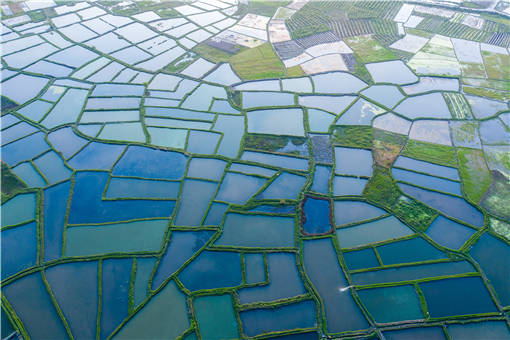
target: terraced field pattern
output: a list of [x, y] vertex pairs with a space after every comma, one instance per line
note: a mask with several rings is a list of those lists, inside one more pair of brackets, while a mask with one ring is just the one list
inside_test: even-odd
[[140, 340], [151, 339], [271, 339], [294, 340], [323, 339], [510, 339], [510, 3], [503, 1], [430, 1], [426, 3], [395, 1], [239, 1], [234, 0], [53, 2], [28, 0], [24, 2], [2, 2], [1, 38], [1, 293], [2, 339], [125, 339]]

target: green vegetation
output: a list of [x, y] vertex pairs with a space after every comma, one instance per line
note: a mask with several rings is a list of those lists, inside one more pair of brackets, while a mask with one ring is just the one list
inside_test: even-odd
[[330, 29], [327, 21], [322, 14], [320, 10], [316, 9], [310, 1], [302, 8], [293, 15], [290, 19], [286, 20], [286, 24], [293, 39], [304, 37], [323, 32], [329, 31]]
[[179, 17], [180, 15], [181, 14], [171, 8], [163, 8], [161, 9], [156, 10], [157, 14], [164, 18], [168, 18]]
[[245, 148], [249, 148], [258, 149], [269, 151], [275, 151], [284, 147], [287, 143], [287, 137], [273, 136], [257, 135], [251, 134], [247, 134], [244, 139], [244, 144]]
[[406, 33], [410, 34], [427, 38], [431, 38], [435, 35], [432, 33], [417, 29], [408, 27], [407, 29], [406, 27]]
[[510, 172], [510, 153], [506, 152], [507, 151], [506, 147], [505, 149], [495, 150], [485, 150], [485, 156], [489, 164], [493, 164], [499, 168], [503, 169], [507, 175], [507, 177]]
[[405, 144], [407, 140], [407, 136], [389, 132], [383, 130], [375, 129], [373, 131], [374, 138], [373, 143], [373, 153], [374, 159], [376, 164], [382, 166], [386, 168], [390, 168], [402, 149]]
[[447, 166], [457, 167], [457, 157], [455, 152], [455, 148], [448, 146], [413, 140], [409, 140], [407, 144], [402, 153], [404, 155], [409, 157], [434, 163]]
[[289, 9], [285, 7], [281, 7], [276, 13], [275, 12], [274, 19], [286, 19], [293, 15], [293, 10]]
[[[244, 139], [244, 146], [245, 148], [276, 152], [283, 148], [290, 142], [295, 146], [300, 146], [306, 143], [306, 138], [295, 137], [273, 136], [251, 134], [247, 134]], [[300, 153], [299, 151], [295, 150], [287, 153], [299, 155]]]
[[137, 7], [141, 10], [139, 12], [152, 10], [162, 17], [166, 18], [179, 17], [181, 13], [179, 13], [172, 8], [183, 4], [179, 1], [163, 1], [159, 2], [149, 1], [137, 1], [136, 3]]
[[483, 195], [487, 190], [491, 184], [491, 174], [486, 164], [481, 150], [464, 148], [458, 148], [459, 168], [459, 172], [463, 185], [465, 195], [473, 202], [479, 202]]
[[371, 22], [374, 28], [376, 35], [381, 36], [389, 36], [396, 40], [398, 39], [398, 28], [396, 23], [388, 20], [374, 19], [375, 20], [371, 20]]
[[453, 118], [458, 119], [468, 119], [472, 117], [471, 112], [471, 108], [462, 94], [458, 93], [448, 92], [444, 92], [443, 96], [448, 106], [450, 111], [452, 114]]
[[144, 0], [142, 1], [137, 1], [127, 6], [118, 7], [119, 2], [115, 1], [99, 1], [100, 4], [104, 6], [109, 8], [113, 13], [118, 15], [129, 16], [146, 11], [155, 11], [159, 16], [168, 18], [181, 16], [180, 14], [172, 8], [183, 4], [178, 1], [167, 1], [157, 2]]
[[175, 60], [170, 64], [163, 69], [172, 73], [177, 73], [183, 70], [184, 69], [196, 60], [198, 59], [198, 55], [197, 54], [188, 52], [183, 55]]
[[292, 39], [297, 39], [324, 32], [330, 31], [330, 27], [325, 24], [319, 24], [317, 25], [312, 25], [298, 28], [291, 31], [290, 31]]
[[358, 55], [362, 62], [367, 63], [381, 61], [393, 60], [397, 59], [396, 55], [388, 49], [382, 45], [370, 36], [359, 36], [357, 37], [346, 38], [345, 41], [353, 50], [357, 56]]
[[476, 9], [487, 8], [481, 3], [474, 2], [468, 1], [464, 1], [466, 2], [462, 2], [461, 6], [468, 8], [472, 8]]
[[248, 5], [242, 4], [239, 5], [240, 9], [238, 9], [244, 13], [252, 13], [260, 15], [272, 17], [275, 13], [279, 7], [283, 7], [287, 5], [290, 1], [279, 1], [257, 0], [249, 0]]
[[475, 63], [469, 63], [461, 62], [460, 64], [462, 72], [462, 75], [466, 77], [486, 77], [485, 69], [483, 64]]
[[141, 1], [137, 1], [136, 3], [138, 7], [142, 10], [147, 10], [151, 9], [153, 10], [159, 8], [170, 8], [183, 5], [181, 1], [172, 1], [156, 2], [149, 0], [143, 0]]
[[434, 210], [411, 198], [404, 196], [391, 176], [389, 170], [383, 167], [377, 166], [363, 193], [368, 200], [386, 208], [419, 231], [425, 231], [437, 214]]
[[229, 53], [213, 47], [203, 43], [196, 45], [193, 49], [193, 51], [201, 56], [206, 59], [215, 63], [225, 62], [229, 62], [229, 61], [233, 55]]
[[508, 240], [510, 241], [510, 224], [507, 223], [503, 221], [490, 217], [489, 220], [489, 225], [492, 230], [499, 235], [504, 237]]
[[414, 55], [415, 54], [406, 51], [390, 48], [390, 52], [391, 50], [397, 57], [397, 58], [407, 62], [407, 61], [411, 60]]
[[510, 91], [510, 81], [494, 80], [485, 79], [473, 78], [462, 78], [462, 82], [466, 85], [470, 85], [478, 87], [483, 87], [498, 90], [506, 91]]
[[132, 4], [132, 5], [124, 7], [117, 8], [117, 7], [112, 8], [112, 11], [115, 15], [128, 16], [134, 15], [140, 12], [141, 11], [137, 8], [136, 4]]
[[463, 89], [466, 94], [472, 94], [478, 96], [486, 97], [491, 98], [502, 101], [506, 101], [510, 100], [510, 92], [506, 91], [501, 91], [490, 89], [485, 88], [468, 86], [464, 86]]
[[332, 142], [337, 145], [362, 148], [366, 148], [371, 149], [373, 144], [373, 131], [372, 127], [368, 126], [338, 126], [333, 130], [332, 137]]
[[492, 34], [492, 32], [476, 29], [468, 26], [461, 23], [453, 22], [441, 17], [432, 16], [428, 16], [416, 27], [417, 29], [450, 37], [470, 40], [474, 41], [483, 42], [488, 40]]
[[242, 79], [249, 80], [269, 78], [282, 77], [285, 73], [285, 69], [283, 64], [273, 49], [271, 43], [266, 43], [255, 48], [246, 50], [235, 55], [230, 59], [230, 63], [235, 71]]
[[46, 20], [46, 15], [44, 11], [42, 10], [38, 10], [36, 11], [32, 11], [28, 12], [29, 17], [30, 17], [33, 22], [40, 22]]
[[4, 96], [1, 96], [1, 109], [2, 113], [6, 111], [14, 108], [18, 106], [15, 102]]
[[227, 94], [228, 96], [228, 97], [233, 104], [239, 107], [241, 106], [241, 93], [240, 91], [232, 90], [228, 90]]
[[341, 37], [349, 37], [370, 34], [375, 34], [389, 38], [394, 40], [398, 38], [396, 22], [391, 21], [400, 8], [401, 4], [395, 1], [310, 1], [290, 18], [286, 23], [293, 38], [298, 38], [308, 36], [322, 32], [331, 30]]
[[510, 219], [510, 205], [507, 203], [510, 202], [510, 183], [508, 178], [504, 175], [498, 171], [492, 171], [493, 181], [486, 194], [483, 198], [480, 203], [482, 207], [483, 207], [495, 215], [505, 219]]
[[508, 55], [499, 54], [488, 52], [483, 51], [482, 54], [488, 78], [493, 79], [506, 80], [510, 80], [510, 75], [508, 69], [510, 66], [510, 56]]
[[302, 70], [301, 66], [297, 65], [286, 69], [286, 77], [299, 77], [305, 75], [304, 71]]
[[[480, 13], [480, 16], [488, 21], [501, 25], [506, 25], [510, 26], [510, 20], [507, 18], [500, 15], [496, 15], [488, 13]], [[500, 4], [504, 3], [502, 2], [498, 3]]]
[[2, 162], [1, 165], [1, 186], [2, 200], [7, 196], [9, 196], [25, 188], [27, 186], [14, 175], [6, 164]]
[[461, 123], [463, 124], [456, 125], [454, 129], [451, 130], [453, 140], [467, 144], [476, 143], [477, 136], [476, 131], [478, 127], [478, 122], [466, 120]]
[[363, 63], [357, 62], [355, 66], [354, 65], [354, 70], [353, 74], [354, 74], [364, 81], [371, 84], [372, 80], [371, 76], [367, 69]]

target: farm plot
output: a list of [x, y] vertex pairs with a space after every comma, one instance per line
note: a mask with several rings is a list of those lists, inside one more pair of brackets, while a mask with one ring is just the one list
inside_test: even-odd
[[449, 92], [444, 92], [443, 95], [446, 102], [452, 115], [456, 119], [468, 119], [472, 116], [470, 107], [463, 95], [459, 93]]
[[340, 20], [330, 21], [328, 24], [332, 31], [337, 35], [342, 38], [347, 37], [363, 35], [372, 34], [375, 32], [374, 28], [370, 19], [357, 19], [355, 20]]
[[506, 32], [494, 32], [486, 41], [487, 43], [499, 46], [506, 47], [510, 46], [510, 33]]
[[510, 80], [510, 76], [508, 71], [506, 67], [501, 67], [501, 65], [510, 65], [510, 56], [508, 55], [498, 53], [494, 53], [483, 51], [482, 55], [487, 73], [488, 78], [493, 79]]
[[269, 43], [241, 52], [231, 58], [231, 64], [236, 73], [244, 79], [256, 79], [277, 77], [284, 74], [284, 66]]
[[309, 3], [300, 10], [294, 14], [291, 18], [286, 20], [285, 22], [290, 32], [292, 38], [295, 39], [310, 36], [318, 33], [325, 32], [330, 30], [327, 19], [322, 15], [321, 11], [318, 10], [312, 7], [313, 6]]
[[417, 53], [429, 40], [426, 38], [410, 34], [407, 34], [401, 39], [389, 46], [392, 48], [403, 51], [411, 53]]
[[391, 60], [397, 59], [396, 58], [395, 54], [388, 49], [382, 45], [370, 35], [361, 36], [346, 38], [345, 41], [354, 51], [360, 58], [364, 62], [371, 62]]
[[311, 35], [306, 37], [295, 39], [296, 42], [305, 49], [309, 48], [316, 45], [333, 42], [341, 40], [332, 32], [330, 31], [326, 31], [328, 32], [323, 32]]
[[344, 62], [343, 57], [339, 54], [330, 54], [315, 58], [302, 64], [301, 63], [301, 67], [306, 74], [313, 74], [334, 71], [347, 71], [348, 69]]
[[291, 40], [291, 36], [284, 22], [279, 20], [272, 20], [269, 25], [268, 28], [269, 38], [272, 43], [287, 41]]
[[491, 34], [489, 31], [474, 28], [461, 23], [450, 21], [440, 17], [427, 17], [421, 21], [416, 28], [427, 32], [440, 34], [442, 35], [460, 39], [463, 39], [481, 42], [486, 41], [490, 38]]
[[293, 40], [288, 41], [272, 43], [275, 50], [280, 57], [282, 60], [289, 59], [296, 57], [304, 52], [304, 49]]

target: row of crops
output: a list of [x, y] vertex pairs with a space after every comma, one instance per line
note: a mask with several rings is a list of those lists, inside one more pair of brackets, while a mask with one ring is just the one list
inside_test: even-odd
[[469, 119], [471, 110], [469, 105], [463, 95], [459, 93], [449, 92], [444, 92], [443, 95], [446, 102], [452, 114], [455, 119]]
[[480, 42], [485, 42], [496, 45], [507, 47], [510, 43], [509, 26], [489, 20], [486, 20], [482, 29], [476, 29], [463, 24], [458, 20], [448, 20], [444, 18], [435, 16], [426, 16], [417, 27], [417, 29], [446, 36], [463, 39]]
[[374, 28], [373, 28], [371, 20], [367, 19], [355, 19], [353, 20], [347, 20], [329, 21], [329, 27], [340, 37], [347, 37], [361, 35], [370, 34], [374, 33]]
[[397, 30], [396, 25], [392, 20], [403, 3], [396, 1], [360, 1], [356, 2], [348, 1], [313, 1], [308, 3], [299, 11], [286, 21], [287, 26], [293, 39], [300, 38], [319, 33], [331, 30], [340, 37], [344, 37], [375, 33], [380, 34], [396, 35]]

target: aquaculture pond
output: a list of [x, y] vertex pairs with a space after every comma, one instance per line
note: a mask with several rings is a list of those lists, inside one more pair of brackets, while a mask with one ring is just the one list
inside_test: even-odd
[[508, 1], [485, 2], [450, 1], [448, 6], [394, 1], [242, 1], [238, 0], [140, 1], [85, 1], [68, 3], [47, 0], [2, 3], [0, 155], [1, 161], [1, 340], [120, 339], [251, 340], [388, 339], [510, 340], [510, 233], [509, 102], [510, 26]]

